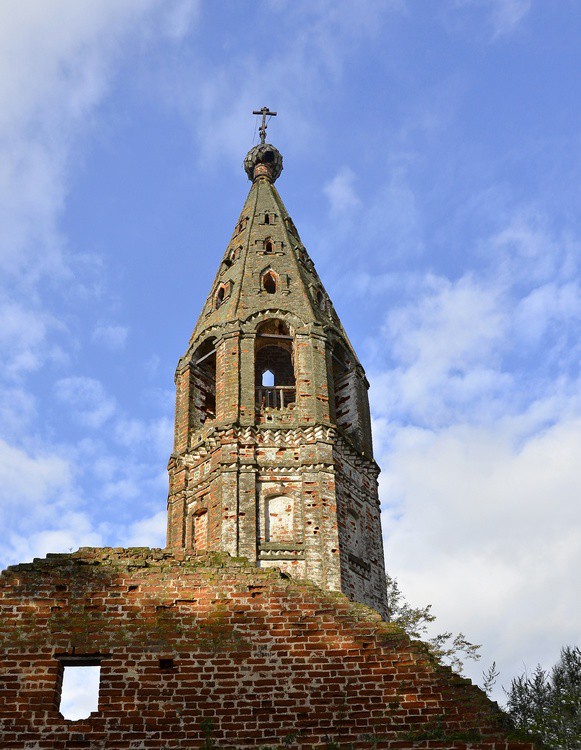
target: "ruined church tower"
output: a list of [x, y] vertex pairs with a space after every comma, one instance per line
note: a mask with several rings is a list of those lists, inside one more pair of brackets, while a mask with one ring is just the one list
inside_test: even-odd
[[377, 484], [378, 468], [373, 457], [367, 379], [323, 285], [274, 184], [282, 172], [282, 156], [275, 147], [265, 142], [265, 112], [260, 143], [249, 151], [243, 164], [252, 186], [218, 268], [217, 274], [176, 374], [175, 444], [169, 463], [170, 480], [167, 546], [178, 551], [223, 551], [247, 558], [261, 568], [275, 566], [297, 578], [308, 579], [327, 589], [338, 591], [386, 615], [385, 574]]

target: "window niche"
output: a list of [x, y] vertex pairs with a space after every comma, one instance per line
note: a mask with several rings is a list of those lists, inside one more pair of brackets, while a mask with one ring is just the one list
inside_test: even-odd
[[200, 345], [194, 354], [191, 368], [192, 390], [192, 398], [191, 411], [193, 427], [198, 428], [204, 425], [206, 421], [216, 419], [216, 342], [215, 338], [209, 338]]
[[279, 495], [266, 498], [265, 503], [265, 527], [264, 534], [266, 543], [279, 543], [290, 542], [294, 540], [294, 502], [293, 498], [287, 495]]
[[238, 259], [240, 256], [241, 250], [241, 246], [239, 246], [230, 249], [225, 258], [224, 263], [227, 268], [231, 267]]
[[192, 546], [195, 552], [201, 552], [209, 549], [209, 535], [208, 512], [207, 507], [199, 510], [192, 516]]
[[296, 397], [293, 358], [293, 338], [287, 325], [282, 320], [272, 319], [264, 322], [258, 327], [255, 346], [255, 377], [256, 405], [259, 410], [266, 408], [277, 409], [282, 409], [295, 403]]
[[269, 294], [275, 294], [277, 290], [278, 282], [277, 275], [271, 268], [263, 273], [261, 280], [261, 288]]

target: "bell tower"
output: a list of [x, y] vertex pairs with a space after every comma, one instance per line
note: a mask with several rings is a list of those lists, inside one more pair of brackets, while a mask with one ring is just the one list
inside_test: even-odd
[[266, 116], [275, 114], [263, 107], [260, 143], [245, 156], [244, 168], [252, 185], [187, 348], [176, 369], [175, 449], [169, 461], [168, 548], [191, 551], [218, 550], [245, 557], [260, 567], [275, 566], [297, 578], [308, 579], [386, 614], [385, 574], [377, 483], [379, 469], [373, 458], [367, 379], [321, 281], [274, 184], [283, 169], [280, 151], [266, 142]]

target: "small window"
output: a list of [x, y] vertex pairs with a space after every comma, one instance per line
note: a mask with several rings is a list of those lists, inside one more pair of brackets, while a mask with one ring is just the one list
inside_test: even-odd
[[264, 252], [267, 253], [273, 253], [274, 249], [273, 242], [269, 239], [267, 239], [264, 244]]
[[262, 377], [262, 383], [261, 383], [263, 387], [275, 387], [275, 378], [274, 373], [268, 369], [263, 372]]
[[225, 287], [221, 286], [218, 291], [216, 295], [215, 306], [217, 310], [222, 304], [224, 300], [225, 296]]
[[268, 225], [269, 224], [271, 223], [271, 219], [269, 214], [267, 213], [264, 218], [264, 223]]
[[234, 262], [239, 258], [240, 247], [230, 249], [228, 253], [224, 262], [227, 267], [232, 266]]
[[61, 659], [60, 668], [60, 697], [58, 709], [63, 718], [74, 721], [87, 718], [94, 712], [98, 711], [100, 679], [100, 659], [75, 657], [70, 659]]
[[270, 294], [275, 294], [277, 289], [276, 276], [272, 271], [268, 271], [263, 277], [263, 287], [266, 292]]

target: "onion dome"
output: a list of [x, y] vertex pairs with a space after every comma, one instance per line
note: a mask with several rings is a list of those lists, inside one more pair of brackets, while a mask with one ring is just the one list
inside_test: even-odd
[[282, 171], [283, 167], [283, 161], [281, 153], [273, 145], [266, 143], [260, 143], [252, 148], [245, 157], [244, 162], [244, 168], [249, 178], [253, 183], [259, 176], [264, 176], [274, 183]]

